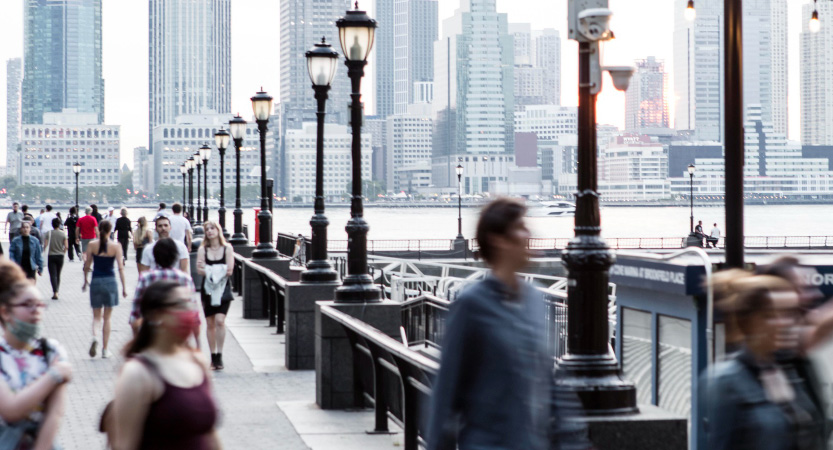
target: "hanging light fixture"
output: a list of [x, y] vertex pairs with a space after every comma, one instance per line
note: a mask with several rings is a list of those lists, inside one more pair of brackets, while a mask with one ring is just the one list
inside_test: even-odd
[[810, 20], [808, 25], [809, 31], [813, 33], [817, 33], [820, 29], [820, 23], [818, 13], [817, 4], [817, 0], [814, 0], [814, 9]]
[[696, 16], [696, 12], [694, 4], [694, 0], [689, 0], [687, 4], [687, 6], [684, 12], [685, 18], [687, 21], [691, 22], [695, 20]]

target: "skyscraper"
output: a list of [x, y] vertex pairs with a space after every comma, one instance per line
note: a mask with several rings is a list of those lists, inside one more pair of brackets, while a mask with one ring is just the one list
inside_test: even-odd
[[[723, 93], [723, 1], [701, 0], [696, 1], [697, 17], [692, 23], [683, 18], [687, 0], [675, 0], [674, 62], [676, 110], [676, 129], [681, 130], [694, 130], [695, 137], [702, 140], [722, 141], [723, 113], [722, 97]], [[787, 99], [787, 13], [786, 0], [750, 0], [743, 3], [743, 64], [744, 86], [743, 93], [745, 105], [760, 105], [764, 121], [772, 123], [776, 132], [785, 134], [788, 126]]]
[[[420, 94], [424, 93], [428, 83], [434, 81], [434, 44], [438, 38], [438, 0], [393, 0], [394, 7], [393, 22], [394, 39], [393, 58], [393, 112], [397, 114], [407, 114], [409, 103], [417, 103], [426, 97]], [[377, 115], [381, 115], [378, 105], [377, 98]]]
[[722, 0], [698, 0], [696, 4], [697, 12], [695, 20], [690, 22], [684, 17], [687, 0], [674, 0], [675, 19], [674, 44], [674, 63], [675, 123], [676, 130], [693, 130], [697, 140], [722, 141], [722, 127], [723, 105], [721, 100], [723, 88], [722, 76], [723, 62], [722, 16], [723, 4]]
[[[299, 117], [305, 113], [308, 119], [314, 121], [317, 105], [313, 95], [304, 54], [324, 37], [340, 55], [341, 49], [335, 23], [351, 6], [350, 0], [281, 0], [280, 55], [281, 60], [280, 99], [283, 121], [291, 123], [288, 127], [300, 129], [302, 121]], [[349, 101], [350, 85], [343, 62], [343, 55], [341, 55], [327, 104], [328, 121], [334, 121], [345, 125], [347, 120], [347, 105]]]
[[[829, 50], [833, 45], [833, 25], [827, 20], [820, 20], [820, 30], [816, 33], [809, 32], [808, 25], [813, 9], [813, 4], [807, 4], [802, 7], [802, 27], [800, 35], [800, 80], [801, 102], [801, 140], [804, 145], [833, 145], [833, 60], [829, 56]], [[818, 2], [818, 8], [819, 16], [823, 18], [833, 17], [833, 1], [823, 0]]]
[[514, 94], [513, 90], [514, 40], [508, 31], [507, 15], [496, 13], [495, 0], [463, 0], [453, 16], [443, 22], [443, 38], [435, 43], [435, 85], [433, 109], [435, 117], [433, 140], [434, 157], [454, 155], [510, 153], [514, 152]]
[[560, 105], [560, 83], [561, 61], [560, 36], [555, 29], [532, 30], [529, 23], [511, 23], [508, 28], [514, 39], [514, 93], [516, 105]]
[[375, 55], [375, 82], [376, 116], [383, 120], [394, 112], [394, 73], [395, 22], [395, 9], [394, 0], [376, 0], [375, 20], [379, 23], [375, 33], [374, 51]]
[[102, 31], [101, 0], [26, 0], [24, 4], [24, 74], [22, 88], [22, 124], [42, 124], [44, 113], [53, 112], [59, 113], [65, 109], [73, 109], [80, 113], [96, 113], [98, 122], [104, 123], [104, 81], [102, 77]]
[[665, 89], [667, 80], [667, 74], [664, 69], [664, 62], [650, 55], [647, 59], [636, 61], [636, 69], [629, 88], [626, 93], [626, 101], [625, 130], [639, 132], [647, 128], [669, 128], [669, 115]]
[[544, 72], [545, 100], [547, 104], [556, 105], [560, 105], [561, 101], [561, 39], [558, 31], [554, 29], [548, 28], [541, 30], [533, 30], [533, 42], [536, 61], [536, 66], [542, 68]]
[[177, 116], [212, 112], [219, 113], [231, 113], [231, 38], [230, 33], [231, 11], [231, 0], [193, 0], [187, 1], [149, 0], [150, 41], [149, 46], [149, 130], [150, 154], [154, 153], [152, 132], [154, 128], [162, 124], [175, 123]]
[[18, 164], [19, 160], [18, 145], [20, 140], [21, 118], [21, 94], [22, 72], [22, 62], [21, 58], [14, 58], [7, 61], [6, 87], [7, 93], [7, 106], [6, 111], [7, 117], [6, 140], [7, 144], [6, 151], [6, 174], [19, 178]]

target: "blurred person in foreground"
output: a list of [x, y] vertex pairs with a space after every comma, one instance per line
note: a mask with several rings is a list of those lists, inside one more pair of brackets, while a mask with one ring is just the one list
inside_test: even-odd
[[801, 319], [800, 296], [794, 285], [783, 278], [769, 275], [750, 276], [739, 274], [735, 279], [723, 279], [722, 292], [727, 294], [721, 305], [730, 318], [726, 326], [737, 329], [735, 334], [741, 336], [737, 351], [725, 361], [717, 364], [702, 382], [705, 386], [707, 419], [706, 430], [709, 450], [733, 449], [778, 450], [824, 450], [827, 435], [818, 379], [800, 350], [798, 325]]
[[187, 342], [199, 320], [199, 313], [191, 299], [192, 291], [173, 281], [157, 281], [145, 290], [140, 305], [143, 320], [138, 334], [125, 351], [126, 361], [118, 378], [112, 408], [109, 412], [105, 411], [102, 424], [115, 449], [191, 450], [218, 449], [222, 447], [215, 430], [218, 414], [207, 363], [203, 355], [189, 346]]
[[529, 255], [527, 243], [530, 234], [524, 222], [525, 207], [515, 200], [498, 199], [485, 206], [481, 213], [476, 233], [481, 255], [492, 270], [487, 277], [466, 289], [451, 304], [446, 323], [440, 370], [434, 387], [428, 425], [427, 450], [455, 449], [455, 440], [461, 450], [487, 449], [494, 450], [502, 449], [533, 450], [548, 449], [547, 428], [550, 417], [550, 396], [552, 380], [553, 359], [547, 352], [544, 330], [546, 311], [542, 296], [535, 288], [519, 279], [515, 273], [527, 266]]

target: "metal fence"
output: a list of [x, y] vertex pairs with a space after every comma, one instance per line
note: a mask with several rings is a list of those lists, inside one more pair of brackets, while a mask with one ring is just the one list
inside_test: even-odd
[[253, 270], [258, 276], [258, 280], [261, 285], [262, 301], [261, 307], [265, 314], [268, 318], [270, 327], [275, 327], [278, 334], [283, 334], [285, 326], [285, 318], [286, 280], [276, 274], [270, 270], [259, 265], [235, 253], [235, 265], [232, 277], [233, 283], [237, 293], [242, 295], [244, 271], [244, 264], [247, 270]]

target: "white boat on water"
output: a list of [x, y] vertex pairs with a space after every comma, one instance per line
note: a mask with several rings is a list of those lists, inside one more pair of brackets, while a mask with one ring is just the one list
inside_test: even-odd
[[527, 204], [528, 208], [527, 213], [527, 217], [573, 216], [575, 213], [576, 205], [572, 203], [564, 201], [543, 201], [541, 202], [531, 202]]

